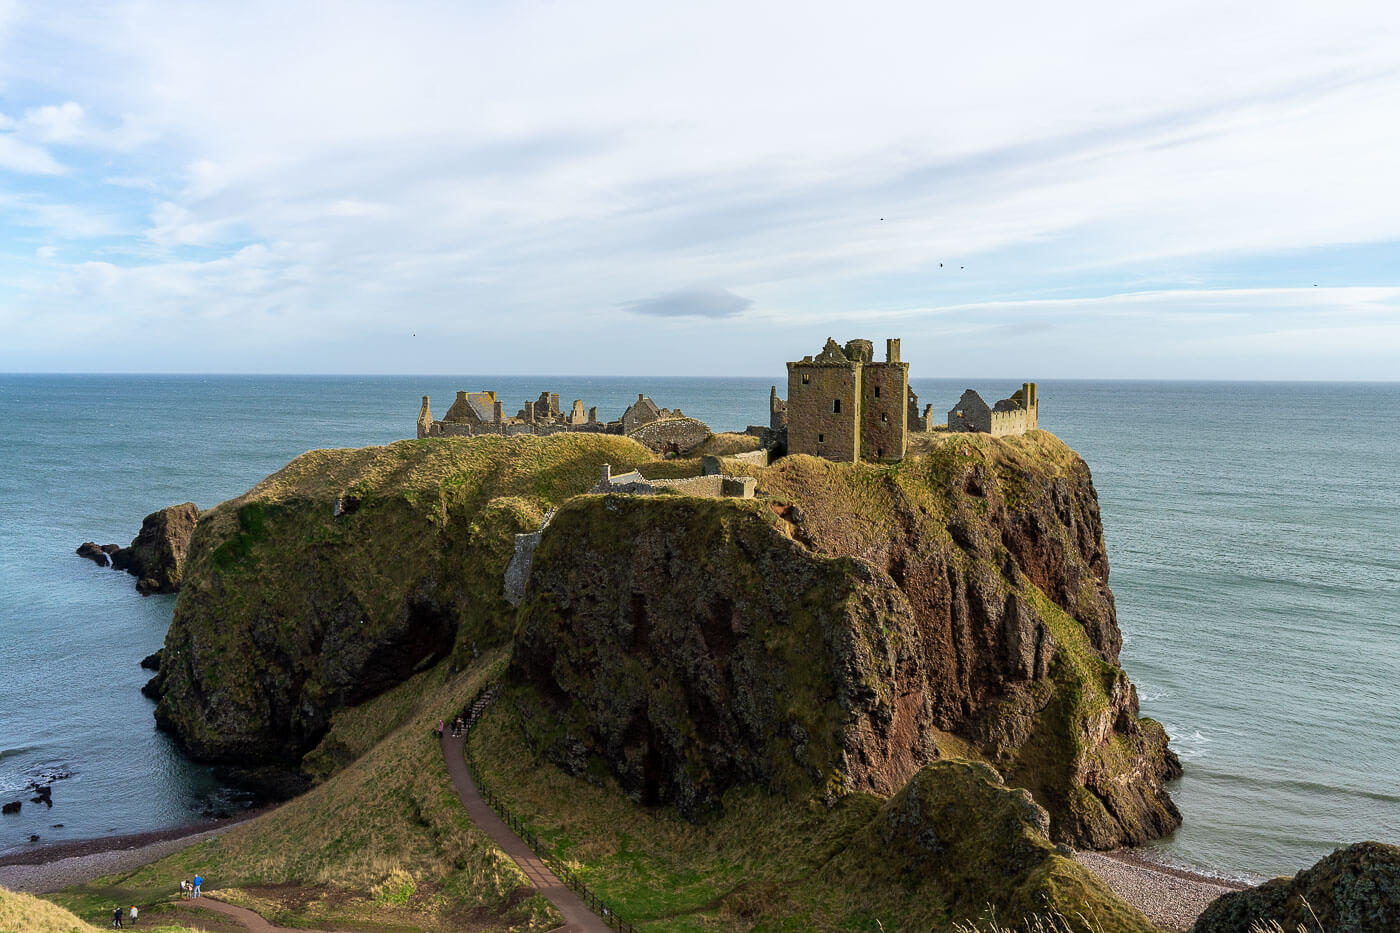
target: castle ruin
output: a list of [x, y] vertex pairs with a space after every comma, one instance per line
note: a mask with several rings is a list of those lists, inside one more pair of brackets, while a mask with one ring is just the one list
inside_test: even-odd
[[967, 389], [954, 407], [948, 413], [947, 426], [950, 431], [987, 433], [996, 436], [1014, 435], [1038, 429], [1038, 391], [1036, 383], [1026, 383], [1009, 397], [989, 406], [975, 390]]
[[908, 385], [908, 364], [900, 361], [900, 340], [887, 339], [885, 361], [875, 362], [872, 342], [861, 339], [848, 341], [844, 348], [829, 338], [820, 354], [788, 363], [788, 398], [779, 399], [774, 386], [770, 393], [770, 429], [787, 428], [787, 452], [809, 454], [839, 461], [874, 460], [895, 462], [906, 453], [911, 407], [917, 419], [917, 402]]
[[[920, 409], [919, 397], [909, 385], [908, 364], [900, 360], [900, 339], [887, 339], [885, 361], [875, 361], [872, 342], [862, 339], [849, 340], [843, 348], [829, 337], [821, 353], [788, 363], [788, 398], [780, 398], [774, 385], [770, 390], [768, 428], [750, 427], [748, 432], [762, 436], [763, 446], [781, 450], [785, 437], [786, 453], [804, 453], [839, 461], [897, 461], [906, 454], [909, 433], [926, 433], [942, 426], [935, 425], [931, 404]], [[977, 393], [969, 389], [948, 416], [947, 429], [954, 431], [977, 431], [1002, 436], [1038, 429], [1038, 399], [1035, 383], [1026, 383], [1011, 397], [988, 407]]]
[[633, 436], [642, 444], [660, 453], [683, 453], [709, 436], [711, 430], [702, 422], [688, 417], [679, 409], [663, 409], [642, 393], [617, 420], [599, 422], [596, 406], [585, 409], [582, 400], [574, 400], [568, 411], [561, 410], [559, 393], [542, 392], [538, 399], [527, 400], [514, 416], [508, 416], [495, 391], [486, 390], [477, 392], [460, 391], [442, 419], [433, 419], [429, 396], [423, 396], [417, 422], [417, 437], [469, 437], [485, 435], [510, 436], [524, 434], [543, 436], [567, 432], [586, 432]]

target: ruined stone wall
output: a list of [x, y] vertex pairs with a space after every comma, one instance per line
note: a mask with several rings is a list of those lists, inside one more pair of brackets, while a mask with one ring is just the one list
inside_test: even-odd
[[1035, 383], [1026, 383], [1009, 398], [998, 401], [994, 407], [989, 407], [977, 392], [970, 389], [965, 391], [957, 404], [949, 411], [947, 425], [950, 431], [980, 432], [998, 436], [1014, 435], [1038, 429], [1038, 390]]
[[663, 453], [673, 452], [682, 454], [686, 453], [712, 435], [709, 426], [693, 418], [671, 418], [666, 420], [653, 421], [627, 433], [628, 436], [654, 452]]
[[789, 363], [787, 411], [788, 421], [788, 453], [793, 454], [805, 453], [838, 461], [854, 461], [861, 457], [860, 436], [857, 427], [860, 423], [860, 364], [844, 361], [807, 361]]
[[860, 455], [865, 459], [892, 461], [902, 459], [907, 448], [908, 414], [908, 363], [894, 362], [865, 364], [861, 373], [861, 428]]
[[1005, 436], [1025, 433], [1023, 432], [1031, 428], [1029, 412], [1023, 409], [1000, 411], [993, 410], [990, 414], [990, 425], [989, 432], [993, 436]]
[[771, 386], [770, 391], [770, 420], [769, 429], [777, 431], [788, 424], [788, 404], [786, 400], [778, 397], [775, 386]]
[[532, 565], [534, 554], [543, 533], [555, 514], [555, 510], [550, 510], [545, 516], [538, 530], [532, 533], [520, 534], [515, 535], [513, 556], [504, 573], [503, 584], [505, 599], [513, 606], [518, 606], [522, 600]]
[[429, 436], [468, 437], [488, 435], [509, 436], [523, 435], [546, 436], [562, 433], [593, 433], [622, 434], [620, 422], [604, 424], [593, 422], [576, 425], [565, 423], [551, 423], [507, 422], [500, 424], [488, 424], [476, 425], [434, 421]]
[[992, 429], [991, 416], [991, 409], [974, 390], [965, 390], [959, 401], [948, 413], [947, 426], [950, 431], [990, 433]]

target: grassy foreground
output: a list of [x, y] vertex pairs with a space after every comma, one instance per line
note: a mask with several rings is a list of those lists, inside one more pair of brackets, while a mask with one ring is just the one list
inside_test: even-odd
[[[90, 926], [68, 910], [40, 898], [27, 894], [0, 888], [0, 933], [72, 933], [90, 930]], [[111, 905], [107, 909], [107, 916], [110, 920]]]
[[[570, 776], [530, 754], [514, 703], [528, 701], [529, 692], [507, 692], [472, 731], [472, 748], [486, 784], [600, 895], [642, 931], [769, 930], [954, 931], [999, 919], [1002, 931], [1035, 924], [1038, 912], [1062, 918], [1065, 933], [1149, 933], [1158, 929], [1083, 868], [1036, 835], [1021, 832], [1026, 793], [1003, 787], [989, 768], [974, 762], [943, 762], [888, 800], [857, 792], [827, 805], [818, 800], [775, 795], [753, 786], [728, 791], [720, 814], [697, 823], [681, 819], [674, 810], [638, 807], [611, 780], [595, 783]], [[911, 812], [924, 833], [931, 824], [946, 835], [932, 859], [900, 830]], [[992, 899], [1003, 906], [993, 917], [985, 907]]]
[[364, 705], [339, 711], [315, 756], [325, 764], [359, 754], [363, 755], [302, 796], [261, 817], [132, 872], [109, 876], [50, 897], [86, 917], [100, 918], [103, 904], [109, 918], [112, 903], [136, 903], [154, 923], [179, 908], [171, 899], [180, 879], [203, 874], [206, 890], [227, 901], [254, 909], [275, 925], [325, 927], [340, 925], [380, 931], [547, 930], [560, 925], [559, 915], [530, 886], [515, 864], [472, 824], [453, 789], [433, 731], [439, 718], [451, 717], [504, 665], [504, 652], [498, 648], [461, 673], [452, 674], [446, 662]]

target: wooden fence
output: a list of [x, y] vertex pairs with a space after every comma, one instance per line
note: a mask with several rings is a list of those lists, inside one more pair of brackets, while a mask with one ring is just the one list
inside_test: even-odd
[[556, 856], [547, 845], [494, 794], [484, 781], [471, 749], [470, 736], [471, 730], [494, 698], [496, 688], [488, 687], [476, 696], [464, 712], [465, 734], [463, 742], [468, 769], [481, 797], [493, 810], [551, 870], [559, 879], [579, 896], [589, 908], [611, 928], [619, 933], [638, 933], [634, 925], [622, 919], [614, 908], [595, 894], [569, 866]]

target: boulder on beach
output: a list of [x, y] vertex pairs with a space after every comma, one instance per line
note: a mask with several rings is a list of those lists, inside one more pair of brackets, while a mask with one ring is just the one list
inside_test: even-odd
[[186, 557], [199, 513], [194, 503], [189, 502], [165, 508], [146, 516], [139, 532], [129, 546], [112, 554], [112, 565], [115, 569], [124, 570], [137, 578], [137, 588], [143, 595], [177, 592], [181, 584]]
[[1192, 928], [1192, 933], [1246, 933], [1261, 929], [1319, 929], [1334, 933], [1364, 933], [1382, 930], [1400, 930], [1400, 847], [1374, 842], [1361, 842], [1341, 848], [1292, 878], [1276, 878], [1254, 888], [1221, 896], [1208, 906]]

